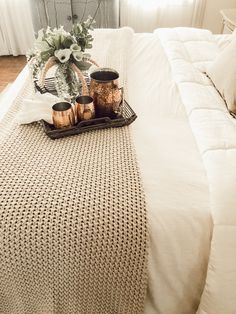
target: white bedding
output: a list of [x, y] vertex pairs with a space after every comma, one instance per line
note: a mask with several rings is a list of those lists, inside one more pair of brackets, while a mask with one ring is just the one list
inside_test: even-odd
[[[187, 113], [190, 125], [199, 149], [208, 179], [210, 206], [214, 226], [213, 230], [206, 282], [198, 311], [199, 314], [232, 314], [236, 313], [236, 303], [235, 299], [236, 283], [236, 203], [235, 195], [236, 173], [236, 121], [229, 113], [223, 100], [208, 78], [199, 71], [199, 57], [201, 57], [201, 71], [219, 54], [221, 48], [217, 47], [214, 37], [209, 31], [185, 29], [179, 29], [169, 30], [161, 29], [156, 31], [157, 35], [166, 51], [172, 70], [173, 76], [179, 89], [182, 101]], [[185, 79], [183, 69], [189, 67], [189, 76]]]
[[[145, 314], [189, 314], [196, 313], [205, 284], [213, 227], [208, 179], [202, 157], [197, 145], [196, 139], [192, 131], [188, 116], [180, 94], [167, 57], [158, 36], [151, 34], [135, 34], [130, 42], [127, 71], [127, 92], [126, 96], [138, 115], [138, 119], [131, 127], [143, 180], [149, 214], [150, 234], [149, 278], [148, 291]], [[21, 86], [27, 74], [27, 69], [24, 70], [13, 85], [6, 99], [0, 105], [0, 119]], [[222, 50], [228, 38], [218, 37], [215, 42]], [[200, 61], [199, 66], [205, 66]], [[204, 312], [210, 314], [217, 312]]]
[[132, 48], [132, 60], [129, 64], [128, 77], [129, 102], [138, 114], [138, 119], [132, 126], [133, 133], [144, 184], [148, 207], [151, 236], [151, 247], [149, 259], [149, 282], [148, 295], [145, 314], [161, 313], [166, 314], [190, 314], [196, 312], [204, 285], [208, 259], [212, 226], [209, 204], [207, 181], [201, 158], [194, 140], [177, 87], [173, 79], [168, 61], [159, 40], [151, 34], [139, 34], [134, 36]]

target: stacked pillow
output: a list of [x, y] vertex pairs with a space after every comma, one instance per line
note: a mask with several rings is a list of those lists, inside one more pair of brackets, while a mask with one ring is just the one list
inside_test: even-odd
[[231, 42], [219, 55], [207, 69], [207, 74], [225, 101], [228, 108], [230, 112], [236, 114], [236, 30], [231, 37], [233, 38]]

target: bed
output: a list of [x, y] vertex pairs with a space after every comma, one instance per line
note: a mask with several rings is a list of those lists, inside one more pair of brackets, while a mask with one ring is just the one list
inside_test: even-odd
[[[229, 135], [219, 132], [219, 124], [215, 125], [213, 112], [214, 100], [217, 106], [222, 105], [220, 95], [214, 94], [216, 98], [205, 101], [204, 106], [200, 94], [196, 92], [194, 99], [199, 97], [200, 105], [191, 103], [191, 95], [200, 83], [193, 82], [194, 86], [185, 86], [197, 76], [190, 77], [184, 71], [185, 67], [176, 65], [176, 60], [184, 60], [181, 45], [191, 42], [189, 55], [198, 50], [197, 57], [202, 51], [202, 59], [195, 62], [194, 58], [187, 64], [190, 68], [202, 73], [204, 69], [231, 40], [231, 36], [213, 36], [209, 31], [183, 29], [165, 30], [158, 30], [152, 34], [133, 34], [126, 51], [126, 98], [139, 117], [130, 127], [142, 179], [147, 204], [150, 238], [148, 264], [148, 287], [145, 308], [145, 314], [189, 314], [197, 312], [201, 314], [224, 313], [235, 313], [236, 307], [234, 298], [235, 254], [234, 216], [235, 202], [231, 196], [236, 176], [236, 171], [231, 154], [234, 150], [236, 122], [224, 108], [215, 110], [221, 117], [220, 127], [231, 126]], [[29, 70], [25, 68], [19, 76], [0, 105], [0, 119], [4, 116], [12, 102], [23, 85]], [[225, 180], [224, 175], [225, 168], [219, 155], [210, 156], [205, 151], [214, 149], [221, 154], [230, 146], [231, 150], [224, 155], [225, 159], [230, 158], [230, 170]], [[229, 197], [217, 199], [220, 187], [219, 181], [224, 179], [225, 192]], [[214, 129], [217, 133], [218, 140], [223, 146], [219, 148], [214, 140]], [[207, 118], [211, 128], [205, 122], [202, 110], [207, 110]], [[230, 205], [224, 216], [224, 204]], [[227, 147], [226, 140], [231, 143]], [[223, 253], [226, 261], [222, 260]], [[211, 144], [216, 146], [208, 148]]]

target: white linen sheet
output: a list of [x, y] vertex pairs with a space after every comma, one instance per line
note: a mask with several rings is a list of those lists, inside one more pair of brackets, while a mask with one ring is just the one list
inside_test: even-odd
[[131, 125], [144, 185], [149, 213], [150, 235], [149, 278], [148, 291], [145, 314], [187, 314], [196, 313], [204, 286], [208, 260], [212, 228], [212, 222], [209, 203], [208, 185], [203, 165], [183, 107], [177, 87], [173, 80], [169, 64], [165, 54], [158, 39], [151, 34], [136, 34], [133, 40], [128, 71], [128, 96], [129, 102], [139, 116], [136, 122]]
[[[145, 314], [189, 314], [196, 313], [204, 287], [213, 225], [210, 210], [208, 184], [203, 163], [194, 138], [176, 85], [172, 77], [171, 70], [167, 58], [159, 41], [153, 34], [135, 34], [130, 44], [130, 51], [128, 59], [128, 68], [126, 97], [138, 115], [138, 119], [131, 126], [132, 132], [145, 190], [149, 215], [150, 233], [149, 277], [148, 293], [145, 310]], [[13, 85], [8, 98], [0, 104], [0, 118], [3, 116], [14, 97], [27, 76], [27, 69], [24, 70]]]

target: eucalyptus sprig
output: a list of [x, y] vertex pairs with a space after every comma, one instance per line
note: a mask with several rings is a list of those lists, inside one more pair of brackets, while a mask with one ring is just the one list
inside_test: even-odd
[[93, 27], [96, 22], [95, 21], [90, 15], [87, 20], [81, 23], [74, 24], [72, 28], [71, 35], [75, 37], [78, 44], [81, 48], [81, 51], [85, 51], [85, 49], [89, 49], [92, 48], [92, 44], [93, 38], [89, 31], [91, 31], [94, 29]]

